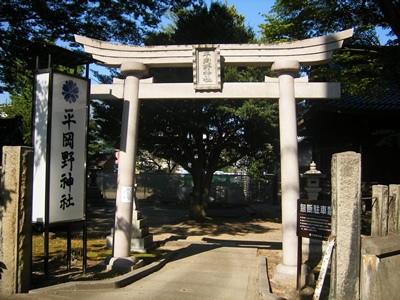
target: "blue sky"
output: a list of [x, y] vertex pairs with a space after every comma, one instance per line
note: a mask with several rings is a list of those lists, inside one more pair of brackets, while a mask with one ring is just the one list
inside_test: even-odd
[[[265, 18], [261, 15], [268, 14], [275, 2], [275, 0], [226, 0], [228, 6], [234, 5], [238, 13], [245, 16], [245, 24], [251, 26], [259, 39], [260, 37], [259, 29], [258, 25], [265, 23]], [[387, 42], [388, 38], [386, 35], [389, 32], [378, 28], [377, 30], [378, 36], [379, 34], [381, 44], [383, 45]], [[205, 0], [205, 1], [209, 7], [211, 2], [215, 2], [217, 0]], [[220, 2], [225, 3], [225, 0], [219, 0]]]
[[[274, 0], [227, 0], [227, 5], [229, 6], [234, 5], [238, 13], [245, 16], [245, 24], [253, 28], [254, 32], [257, 33], [257, 37], [259, 37], [258, 33], [259, 29], [258, 25], [265, 23], [265, 18], [261, 15], [268, 14], [271, 8], [275, 2]], [[211, 0], [204, 1], [209, 5], [211, 2]], [[225, 1], [220, 1], [223, 2]]]

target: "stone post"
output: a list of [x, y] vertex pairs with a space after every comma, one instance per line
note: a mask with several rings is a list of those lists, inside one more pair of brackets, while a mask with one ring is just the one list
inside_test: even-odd
[[336, 236], [336, 244], [333, 251], [332, 258], [331, 276], [330, 295], [329, 299], [359, 299], [359, 295], [361, 247], [361, 155], [354, 152], [345, 152], [332, 155], [332, 162], [331, 172], [332, 188], [332, 235]]
[[292, 60], [285, 60], [281, 61], [276, 61], [272, 66], [272, 71], [278, 74], [279, 86], [279, 117], [280, 139], [281, 167], [282, 217], [282, 231], [283, 262], [277, 266], [274, 277], [278, 280], [290, 280], [294, 286], [296, 282], [297, 266], [297, 237], [296, 233], [297, 211], [297, 201], [299, 198], [299, 174], [298, 153], [297, 126], [296, 107], [294, 87], [294, 76], [300, 71], [300, 65], [298, 61]]
[[118, 176], [118, 185], [116, 199], [116, 208], [113, 243], [113, 256], [109, 262], [109, 267], [132, 267], [136, 264], [136, 260], [130, 256], [132, 228], [132, 214], [134, 209], [136, 209], [135, 188], [135, 170], [138, 128], [139, 102], [138, 96], [139, 90], [139, 81], [142, 76], [148, 73], [148, 69], [144, 64], [135, 62], [130, 62], [121, 64], [121, 73], [126, 75], [124, 90], [124, 99], [119, 157]]
[[33, 148], [12, 146], [5, 146], [3, 149], [3, 154], [0, 207], [0, 294], [27, 293], [30, 288], [32, 241], [32, 231], [31, 227], [32, 209], [32, 184], [33, 162]]
[[388, 229], [389, 233], [393, 233], [395, 234], [399, 233], [399, 229], [400, 207], [400, 185], [398, 184], [393, 184], [389, 185], [389, 194], [390, 200], [388, 210]]
[[384, 185], [372, 185], [372, 193], [373, 201], [372, 199], [373, 206], [372, 204], [371, 229], [371, 236], [386, 236], [388, 233], [388, 195], [389, 191], [388, 186]]

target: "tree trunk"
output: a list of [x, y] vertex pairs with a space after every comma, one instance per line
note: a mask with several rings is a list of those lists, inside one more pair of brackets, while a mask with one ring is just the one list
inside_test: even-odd
[[190, 218], [199, 221], [204, 221], [207, 216], [207, 212], [206, 214], [208, 203], [209, 197], [209, 193], [211, 184], [212, 176], [211, 180], [207, 180], [207, 176], [202, 172], [195, 172], [198, 174], [192, 174], [193, 180], [193, 194], [190, 200], [190, 210], [189, 214]]

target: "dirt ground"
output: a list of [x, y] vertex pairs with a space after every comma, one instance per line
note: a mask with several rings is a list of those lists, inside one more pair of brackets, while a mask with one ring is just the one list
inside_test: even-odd
[[[161, 252], [177, 250], [192, 242], [219, 243], [235, 243], [235, 245], [252, 246], [258, 248], [258, 255], [266, 257], [272, 293], [287, 299], [311, 299], [314, 291], [313, 287], [308, 287], [299, 292], [290, 287], [278, 285], [273, 279], [274, 267], [282, 261], [281, 225], [279, 208], [262, 204], [256, 204], [249, 207], [240, 206], [231, 206], [227, 207], [213, 206], [209, 207], [208, 214], [210, 218], [206, 222], [197, 223], [187, 218], [188, 209], [185, 205], [153, 203], [142, 200], [138, 203], [139, 208], [147, 219], [154, 240], [159, 246], [158, 250]], [[88, 207], [88, 238], [104, 239], [105, 245], [105, 237], [110, 234], [113, 224], [115, 207], [113, 201], [108, 200], [99, 205]], [[81, 262], [77, 259], [69, 271], [64, 268], [59, 269], [58, 273], [62, 273], [63, 281], [85, 279], [103, 279], [117, 274], [102, 273], [91, 266], [89, 275], [82, 275]], [[320, 299], [326, 299], [327, 292], [326, 288]], [[315, 267], [316, 277], [319, 270]]]

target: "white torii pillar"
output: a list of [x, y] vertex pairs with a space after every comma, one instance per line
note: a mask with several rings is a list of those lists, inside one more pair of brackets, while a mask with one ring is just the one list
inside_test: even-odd
[[278, 61], [273, 64], [271, 71], [278, 74], [279, 88], [279, 120], [280, 142], [281, 180], [282, 233], [282, 254], [283, 262], [277, 266], [275, 273], [277, 273], [275, 277], [281, 277], [287, 275], [296, 278], [297, 270], [297, 238], [296, 234], [297, 218], [297, 202], [300, 193], [298, 153], [297, 126], [294, 76], [300, 71], [300, 63], [295, 60], [286, 60], [284, 61]]
[[132, 228], [132, 214], [136, 207], [135, 182], [135, 173], [138, 129], [139, 121], [139, 86], [140, 78], [148, 73], [148, 69], [143, 63], [130, 61], [121, 64], [121, 73], [126, 76], [124, 87], [124, 97], [123, 112], [121, 128], [118, 174], [118, 185], [116, 199], [116, 207], [113, 242], [113, 255], [108, 264], [108, 268], [120, 267], [127, 268], [134, 266], [137, 261], [135, 257], [131, 256], [130, 257]]

